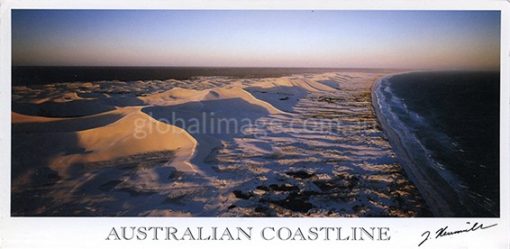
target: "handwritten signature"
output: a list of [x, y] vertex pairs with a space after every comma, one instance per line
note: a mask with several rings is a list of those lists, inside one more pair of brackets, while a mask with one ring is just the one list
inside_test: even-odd
[[426, 231], [420, 235], [424, 239], [417, 245], [419, 246], [423, 245], [425, 242], [431, 239], [436, 239], [463, 233], [472, 232], [479, 230], [482, 230], [494, 227], [498, 225], [497, 223], [489, 225], [485, 225], [481, 223], [476, 222], [472, 225], [471, 222], [466, 222], [466, 223], [469, 227], [465, 229], [455, 230], [448, 230], [448, 226], [445, 226], [440, 228], [435, 231], [435, 238], [432, 234], [431, 231]]

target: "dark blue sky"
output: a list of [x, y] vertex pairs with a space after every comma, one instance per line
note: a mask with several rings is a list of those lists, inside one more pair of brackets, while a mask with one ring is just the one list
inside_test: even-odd
[[157, 10], [12, 10], [13, 65], [84, 65], [99, 66], [108, 65], [131, 66], [238, 66], [357, 67], [461, 68], [465, 67], [494, 68], [499, 67], [500, 17], [499, 11], [281, 11], [273, 11]]

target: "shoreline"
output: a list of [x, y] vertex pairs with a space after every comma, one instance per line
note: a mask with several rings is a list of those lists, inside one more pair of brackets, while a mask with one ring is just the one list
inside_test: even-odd
[[400, 122], [398, 118], [384, 113], [386, 109], [384, 96], [382, 96], [382, 85], [384, 81], [389, 81], [393, 76], [412, 73], [416, 71], [405, 72], [386, 75], [376, 80], [371, 87], [372, 104], [376, 117], [396, 154], [398, 159], [409, 179], [415, 184], [426, 203], [428, 207], [435, 217], [460, 217], [468, 216], [464, 213], [457, 213], [462, 210], [462, 206], [449, 201], [451, 198], [460, 199], [457, 193], [436, 170], [433, 169], [433, 159], [426, 157], [424, 153], [415, 152], [424, 149], [417, 139], [412, 135], [410, 131], [402, 130], [398, 131], [392, 125]]

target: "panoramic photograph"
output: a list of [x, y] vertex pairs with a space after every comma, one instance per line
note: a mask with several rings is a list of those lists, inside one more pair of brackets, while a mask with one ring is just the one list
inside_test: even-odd
[[92, 217], [476, 217], [500, 217], [500, 65], [501, 11], [363, 10], [119, 10], [13, 9], [11, 13], [12, 52], [11, 57], [11, 216]]

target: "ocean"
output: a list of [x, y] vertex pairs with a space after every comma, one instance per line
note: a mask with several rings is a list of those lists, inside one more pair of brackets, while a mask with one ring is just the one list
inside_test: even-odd
[[184, 80], [192, 79], [196, 77], [221, 76], [239, 78], [250, 78], [277, 77], [300, 73], [316, 73], [350, 71], [377, 72], [385, 72], [385, 69], [340, 68], [284, 68], [242, 67], [95, 67], [73, 66], [12, 66], [12, 86], [33, 85], [37, 85], [53, 83], [78, 82], [113, 80], [126, 81], [149, 80], [165, 80], [169, 79]]
[[430, 199], [429, 205], [441, 205], [440, 196], [445, 200], [444, 204], [449, 206], [452, 216], [499, 217], [499, 169], [500, 87], [499, 72], [417, 72], [396, 75], [383, 79], [375, 89], [379, 110], [390, 136], [397, 135], [392, 144], [396, 149], [400, 157], [406, 158], [403, 163], [409, 173], [415, 180], [423, 195], [436, 195], [423, 197]]

